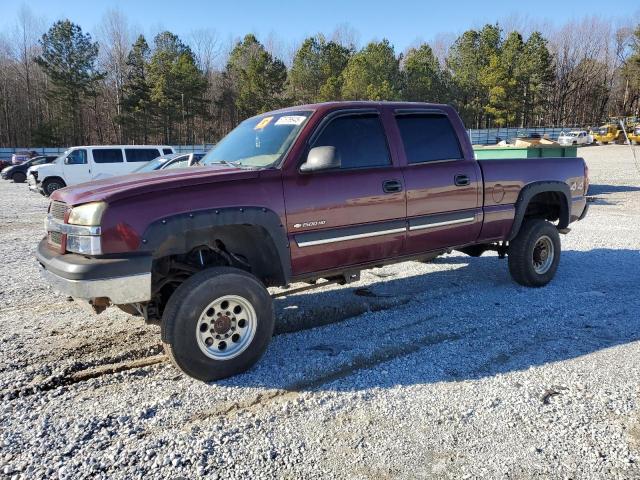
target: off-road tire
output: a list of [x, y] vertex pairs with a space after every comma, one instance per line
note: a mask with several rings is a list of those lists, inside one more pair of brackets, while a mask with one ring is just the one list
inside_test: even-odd
[[25, 173], [21, 172], [17, 172], [13, 174], [11, 178], [14, 183], [24, 183], [25, 179], [26, 181], [26, 177]]
[[45, 196], [50, 196], [54, 191], [65, 187], [67, 185], [60, 179], [54, 178], [44, 180], [42, 187]]
[[[230, 267], [216, 267], [199, 272], [188, 279], [177, 288], [168, 301], [163, 314], [161, 326], [161, 333], [164, 349], [174, 365], [191, 377], [204, 381], [215, 381], [244, 372], [256, 363], [264, 353], [272, 337], [275, 322], [272, 300], [264, 285], [254, 276], [242, 270]], [[197, 339], [197, 331], [201, 316], [211, 302], [227, 295], [241, 297], [249, 302], [255, 311], [257, 321], [254, 335], [247, 347], [235, 357], [224, 360], [213, 359], [203, 353]]]
[[[510, 243], [508, 249], [508, 263], [511, 276], [519, 284], [530, 287], [541, 287], [549, 283], [555, 275], [560, 261], [561, 245], [559, 234], [556, 227], [548, 221], [541, 219], [532, 219], [524, 221], [518, 234]], [[536, 271], [534, 260], [535, 250], [539, 242], [547, 243], [548, 238], [553, 247], [553, 258], [547, 270], [542, 273]]]

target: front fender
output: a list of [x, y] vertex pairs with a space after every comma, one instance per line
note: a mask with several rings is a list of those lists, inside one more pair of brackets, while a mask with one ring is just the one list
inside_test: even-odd
[[[287, 284], [291, 276], [291, 262], [286, 231], [277, 214], [268, 208], [246, 206], [203, 210], [169, 216], [153, 223], [147, 228], [142, 236], [140, 249], [151, 253], [154, 258], [185, 254], [199, 246], [207, 245], [213, 248], [217, 239], [249, 258], [256, 257], [264, 269], [275, 262], [272, 274], [278, 269], [277, 283]], [[255, 233], [250, 240], [238, 235], [239, 229], [250, 227]]]

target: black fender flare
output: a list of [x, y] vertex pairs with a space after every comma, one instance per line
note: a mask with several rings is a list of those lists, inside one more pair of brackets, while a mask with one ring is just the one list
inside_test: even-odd
[[[280, 270], [277, 275], [276, 283], [288, 284], [291, 277], [291, 260], [286, 230], [279, 217], [274, 211], [263, 207], [247, 206], [200, 210], [173, 215], [162, 218], [150, 224], [142, 236], [140, 249], [149, 252], [156, 258], [189, 253], [193, 248], [203, 245], [214, 246], [214, 242], [221, 233], [232, 240], [234, 227], [248, 227], [253, 228], [260, 237], [250, 245], [244, 245], [242, 248], [255, 250], [263, 261]], [[275, 254], [278, 258], [269, 258]]]
[[560, 215], [558, 228], [565, 228], [569, 225], [570, 219], [571, 194], [569, 187], [566, 183], [559, 181], [540, 181], [528, 184], [522, 188], [515, 204], [515, 215], [513, 224], [510, 232], [507, 238], [508, 241], [512, 240], [518, 234], [525, 216], [525, 213], [532, 198], [541, 193], [551, 192], [560, 193], [565, 200], [560, 205]]

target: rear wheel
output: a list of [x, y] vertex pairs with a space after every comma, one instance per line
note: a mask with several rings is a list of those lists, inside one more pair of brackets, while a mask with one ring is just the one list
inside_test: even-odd
[[274, 316], [271, 298], [267, 290], [257, 278], [242, 270], [228, 267], [216, 267], [201, 272], [191, 277], [178, 287], [170, 298], [164, 311], [161, 328], [164, 347], [174, 364], [186, 374], [203, 381], [219, 380], [242, 372], [254, 365], [264, 353], [270, 341], [274, 326]]
[[26, 175], [22, 172], [17, 172], [12, 175], [12, 179], [14, 183], [23, 183], [26, 179]]
[[508, 250], [508, 261], [510, 274], [515, 281], [522, 285], [532, 287], [542, 287], [551, 281], [555, 275], [560, 260], [561, 248], [559, 233], [554, 225], [542, 219], [532, 219], [524, 222], [518, 234], [510, 243]]
[[46, 196], [50, 196], [53, 192], [66, 186], [64, 182], [60, 179], [56, 178], [52, 178], [50, 179], [46, 179], [43, 183], [43, 190]]

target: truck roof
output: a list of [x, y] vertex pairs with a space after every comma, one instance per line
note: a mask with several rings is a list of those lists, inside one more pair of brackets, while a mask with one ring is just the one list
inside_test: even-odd
[[169, 145], [163, 145], [159, 144], [155, 145], [146, 145], [148, 144], [143, 145], [139, 144], [135, 145], [117, 145], [83, 145], [68, 147], [69, 149], [74, 148], [174, 148]]
[[384, 106], [389, 106], [393, 108], [436, 108], [440, 109], [445, 108], [451, 108], [449, 105], [443, 104], [420, 102], [408, 102], [404, 101], [400, 102], [392, 101], [334, 101], [311, 104], [297, 105], [275, 110], [267, 113], [285, 112], [305, 110], [324, 111], [337, 108], [375, 107]]

